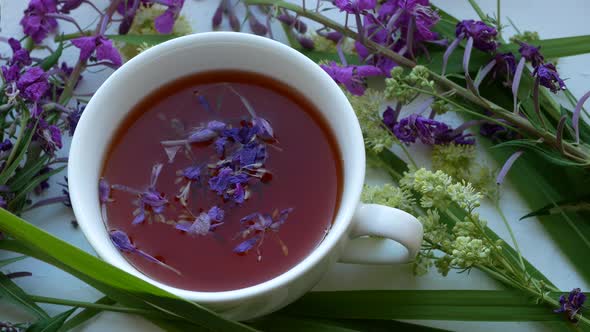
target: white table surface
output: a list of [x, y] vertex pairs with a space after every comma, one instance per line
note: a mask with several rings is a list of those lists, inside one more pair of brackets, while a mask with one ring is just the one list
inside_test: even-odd
[[[414, 277], [409, 266], [369, 266], [337, 264], [330, 269], [314, 290], [397, 289], [501, 289], [500, 285], [482, 273], [475, 271], [443, 277], [434, 272], [422, 277]], [[523, 222], [516, 221], [529, 210], [507, 183], [504, 188], [502, 196], [502, 206], [515, 232], [524, 256], [561, 289], [568, 290], [578, 286], [587, 290], [589, 285], [580, 278], [568, 260], [557, 248], [534, 219]], [[587, 16], [590, 12], [590, 3], [586, 0], [562, 0], [557, 2], [549, 0], [514, 0], [502, 2], [503, 23], [508, 15], [523, 30], [538, 31], [543, 39], [590, 34], [590, 26], [587, 22]], [[18, 284], [30, 293], [47, 296], [93, 301], [100, 297], [100, 293], [75, 278], [48, 265], [31, 259], [27, 259], [9, 266], [6, 271], [31, 271], [34, 276], [17, 280]], [[69, 223], [73, 216], [70, 210], [62, 206], [52, 206], [33, 211], [25, 215], [25, 219], [80, 248], [94, 253], [81, 231], [73, 228]], [[157, 327], [139, 317], [110, 313], [104, 313], [78, 329], [82, 331], [160, 331]], [[579, 97], [590, 88], [590, 55], [563, 58], [559, 62], [559, 71], [574, 94]], [[460, 331], [550, 331], [548, 327], [535, 323], [500, 323], [429, 321], [422, 324]], [[21, 36], [22, 30], [18, 23], [28, 0], [0, 0], [0, 27], [2, 36]], [[217, 5], [218, 0], [187, 0], [184, 12], [196, 33], [210, 30], [210, 18]], [[459, 18], [478, 18], [466, 0], [434, 0], [435, 4]], [[111, 71], [106, 71], [90, 74], [86, 73], [78, 91], [83, 92], [94, 91]], [[490, 227], [506, 240], [507, 232], [491, 206], [484, 206], [480, 210], [481, 215], [488, 220]], [[24, 321], [30, 318], [11, 305], [0, 303], [0, 321], [7, 320], [15, 322]], [[87, 6], [74, 13], [83, 26], [92, 22], [93, 13]], [[424, 165], [428, 165], [426, 146], [413, 149], [417, 159]], [[495, 10], [496, 0], [479, 0], [484, 11], [491, 14]], [[386, 181], [387, 177], [371, 172], [367, 180], [372, 183]], [[65, 307], [43, 305], [51, 315], [63, 311]], [[67, 50], [65, 57], [72, 65], [77, 55], [77, 51]], [[67, 33], [74, 30], [66, 23], [60, 23], [63, 31]], [[57, 186], [53, 185], [47, 196], [60, 191]], [[504, 32], [508, 36], [515, 32], [508, 26]], [[1, 45], [1, 54], [7, 54], [7, 45]], [[0, 259], [10, 257], [8, 253], [0, 251]], [[490, 161], [484, 161], [491, 167], [499, 167]], [[101, 6], [107, 1], [93, 1]], [[61, 153], [67, 156], [67, 145]], [[334, 10], [330, 15], [338, 16]], [[53, 181], [61, 179], [58, 175]]]

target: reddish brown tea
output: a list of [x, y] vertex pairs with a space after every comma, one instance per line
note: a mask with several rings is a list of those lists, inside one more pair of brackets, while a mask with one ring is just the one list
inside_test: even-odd
[[[136, 105], [115, 136], [104, 164], [102, 191], [107, 226], [116, 245], [134, 266], [153, 279], [178, 288], [202, 291], [225, 291], [255, 285], [284, 273], [306, 257], [322, 240], [329, 229], [338, 207], [341, 187], [341, 160], [334, 140], [323, 118], [303, 96], [284, 84], [257, 74], [235, 71], [220, 71], [189, 76], [165, 85], [152, 93]], [[154, 170], [157, 180], [150, 179]], [[223, 211], [221, 220], [218, 209]]]

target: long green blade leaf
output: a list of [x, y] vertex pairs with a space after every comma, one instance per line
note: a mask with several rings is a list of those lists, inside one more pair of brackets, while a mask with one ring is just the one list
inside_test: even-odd
[[67, 319], [77, 308], [73, 308], [58, 315], [50, 318], [42, 319], [27, 328], [26, 332], [57, 332], [64, 324]]
[[452, 290], [432, 291], [422, 290], [418, 291], [406, 290], [381, 290], [377, 291], [311, 292], [282, 311], [287, 314], [336, 319], [375, 319], [380, 320], [403, 319], [438, 320], [482, 321], [558, 321], [564, 319], [560, 316], [552, 314], [551, 308], [536, 304], [533, 299], [529, 299], [524, 295], [508, 291], [472, 291]]
[[[224, 319], [213, 312], [194, 303], [181, 299], [138, 278], [118, 269], [79, 249], [57, 238], [13, 215], [4, 209], [0, 209], [0, 229], [29, 248], [32, 255], [58, 267], [80, 278], [123, 304], [129, 303], [135, 305], [140, 301], [161, 311], [176, 315], [195, 324], [218, 331], [249, 331], [253, 330], [242, 324]], [[116, 290], [115, 297], [108, 293]]]
[[[59, 332], [65, 332], [70, 330], [82, 324], [91, 319], [101, 312], [100, 310], [91, 308], [86, 308], [67, 321], [59, 330]], [[117, 302], [107, 297], [103, 297], [95, 302], [97, 304], [113, 305]]]
[[19, 257], [9, 258], [11, 259], [0, 260], [0, 268], [1, 268], [8, 265], [13, 263], [24, 259], [28, 257], [26, 256], [17, 256]]
[[20, 307], [35, 315], [36, 317], [41, 318], [49, 318], [46, 312], [30, 299], [28, 295], [17, 285], [3, 273], [0, 273], [0, 296], [5, 299], [16, 304]]

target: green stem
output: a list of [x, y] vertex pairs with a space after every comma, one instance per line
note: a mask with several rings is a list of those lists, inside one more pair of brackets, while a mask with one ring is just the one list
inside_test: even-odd
[[486, 21], [487, 19], [487, 17], [481, 8], [477, 3], [475, 0], [468, 0], [468, 1], [479, 17], [482, 21]]
[[[474, 94], [470, 91], [447, 78], [436, 73], [428, 69], [430, 76], [435, 82], [451, 91], [468, 101], [490, 112], [520, 128], [525, 132], [530, 135], [537, 138], [542, 138], [543, 143], [552, 147], [557, 147], [557, 137], [552, 133], [542, 129], [538, 129], [525, 119], [511, 111], [505, 109], [489, 100]], [[297, 14], [302, 17], [305, 17], [341, 33], [345, 36], [356, 40], [360, 40], [359, 35], [354, 31], [316, 12], [303, 10], [300, 6], [282, 1], [272, 0], [245, 0], [245, 5], [251, 5], [274, 6], [289, 10]], [[370, 50], [386, 56], [395, 61], [398, 65], [409, 68], [414, 68], [417, 64], [413, 61], [403, 56], [368, 39], [364, 38], [363, 41], [364, 46]], [[563, 149], [565, 157], [572, 159], [578, 162], [582, 160], [590, 162], [590, 152], [582, 147], [575, 146], [568, 142], [563, 142]]]
[[17, 138], [14, 144], [14, 148], [12, 148], [8, 158], [5, 164], [7, 168], [12, 162], [16, 156], [16, 155], [19, 145], [26, 133], [26, 129], [25, 131], [24, 129], [28, 120], [28, 117], [24, 114], [21, 119], [20, 126], [21, 129]]
[[120, 306], [114, 305], [108, 305], [65, 299], [54, 298], [30, 294], [29, 296], [34, 302], [39, 303], [51, 304], [64, 306], [84, 308], [88, 308], [106, 311], [116, 312], [146, 316], [151, 317], [155, 316], [168, 318], [169, 319], [172, 317], [168, 315], [163, 315], [162, 313], [151, 310], [140, 309]]
[[496, 26], [498, 33], [498, 38], [501, 39], [502, 39], [502, 33], [501, 16], [501, 0], [497, 0], [496, 3], [497, 3], [496, 14]]
[[526, 266], [520, 250], [518, 244], [518, 243], [511, 227], [503, 211], [500, 207], [499, 198], [495, 203], [495, 208], [497, 212], [498, 212], [508, 231], [514, 246], [515, 251], [517, 252], [520, 264], [522, 269], [525, 274], [526, 272]]

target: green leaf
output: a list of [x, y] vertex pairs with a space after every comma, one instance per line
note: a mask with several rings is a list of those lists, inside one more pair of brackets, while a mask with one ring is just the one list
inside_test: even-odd
[[107, 35], [108, 38], [115, 41], [123, 42], [130, 45], [135, 45], [139, 46], [145, 43], [149, 45], [156, 45], [178, 37], [180, 37], [180, 35], [171, 34], [167, 35], [156, 34], [146, 35], [141, 35], [127, 34], [125, 35]]
[[253, 321], [249, 322], [250, 325], [265, 331], [277, 331], [286, 332], [291, 331], [295, 332], [304, 331], [327, 331], [340, 332], [363, 331], [378, 332], [401, 331], [426, 332], [444, 332], [445, 330], [414, 324], [396, 321], [372, 320], [361, 320], [345, 319], [337, 320], [305, 318], [300, 316], [290, 316], [282, 314], [273, 314]]
[[[101, 312], [100, 310], [91, 308], [86, 308], [67, 321], [59, 330], [59, 332], [64, 332], [69, 331], [78, 326], [84, 323], [92, 318]], [[112, 305], [117, 302], [105, 296], [96, 301], [95, 303], [98, 304]]]
[[2, 260], [0, 260], [0, 268], [1, 268], [8, 265], [13, 263], [24, 259], [28, 257], [26, 256], [18, 256], [13, 258]]
[[33, 314], [39, 318], [49, 318], [46, 312], [42, 309], [34, 302], [28, 296], [23, 290], [4, 274], [0, 272], [0, 295], [1, 297], [18, 305], [22, 308]]
[[525, 139], [516, 140], [508, 141], [498, 144], [493, 147], [494, 149], [498, 148], [502, 148], [511, 147], [521, 148], [535, 152], [548, 161], [560, 166], [589, 166], [585, 163], [578, 163], [565, 158], [560, 154], [553, 150], [548, 150], [547, 147], [540, 144], [535, 140]]
[[21, 143], [14, 147], [14, 149], [18, 149], [17, 154], [15, 158], [0, 174], [0, 184], [5, 184], [19, 165], [27, 153], [29, 145], [33, 136], [36, 126], [26, 131], [22, 135]]
[[[541, 52], [546, 59], [551, 59], [577, 55], [590, 53], [590, 35], [567, 37], [549, 39], [543, 39], [532, 43], [533, 45], [541, 47]], [[499, 48], [503, 52], [511, 51], [512, 52], [517, 53], [520, 46], [516, 44], [511, 43]]]
[[520, 218], [520, 220], [536, 216], [542, 216], [555, 214], [559, 214], [562, 212], [571, 212], [586, 211], [590, 211], [590, 195], [585, 196], [585, 197], [549, 203], [541, 208], [527, 214]]
[[58, 44], [58, 45], [57, 49], [49, 56], [42, 61], [39, 65], [44, 71], [46, 71], [53, 67], [53, 66], [57, 64], [63, 52], [63, 41]]
[[77, 308], [73, 308], [58, 315], [50, 318], [41, 319], [30, 326], [26, 329], [26, 332], [56, 332], [63, 326], [65, 322], [68, 318]]
[[79, 278], [111, 298], [124, 305], [143, 308], [151, 308], [169, 314], [171, 318], [181, 318], [203, 328], [207, 328], [217, 331], [252, 331], [252, 329], [242, 324], [224, 319], [213, 312], [192, 302], [180, 298], [121, 270], [59, 239], [15, 216], [4, 209], [0, 209], [0, 230], [18, 241], [4, 240], [0, 242], [0, 248], [25, 254], [40, 259], [61, 269]]
[[25, 199], [28, 194], [42, 182], [48, 179], [52, 176], [59, 173], [68, 166], [62, 166], [51, 171], [38, 176], [26, 184], [26, 186], [20, 191], [18, 193], [10, 202], [8, 206], [11, 210], [21, 201], [19, 200]]
[[34, 176], [36, 176], [49, 160], [49, 156], [45, 155], [36, 160], [33, 164], [29, 166], [22, 169], [17, 170], [15, 174], [8, 182], [9, 187], [14, 191], [18, 191], [28, 183], [29, 183]]
[[564, 319], [559, 315], [553, 314], [552, 309], [546, 306], [536, 304], [534, 299], [527, 298], [524, 294], [511, 291], [434, 290], [380, 290], [372, 291], [310, 292], [299, 300], [285, 308], [282, 312], [287, 314], [334, 319], [374, 319], [381, 320], [404, 319], [437, 320], [482, 321], [559, 321]]

